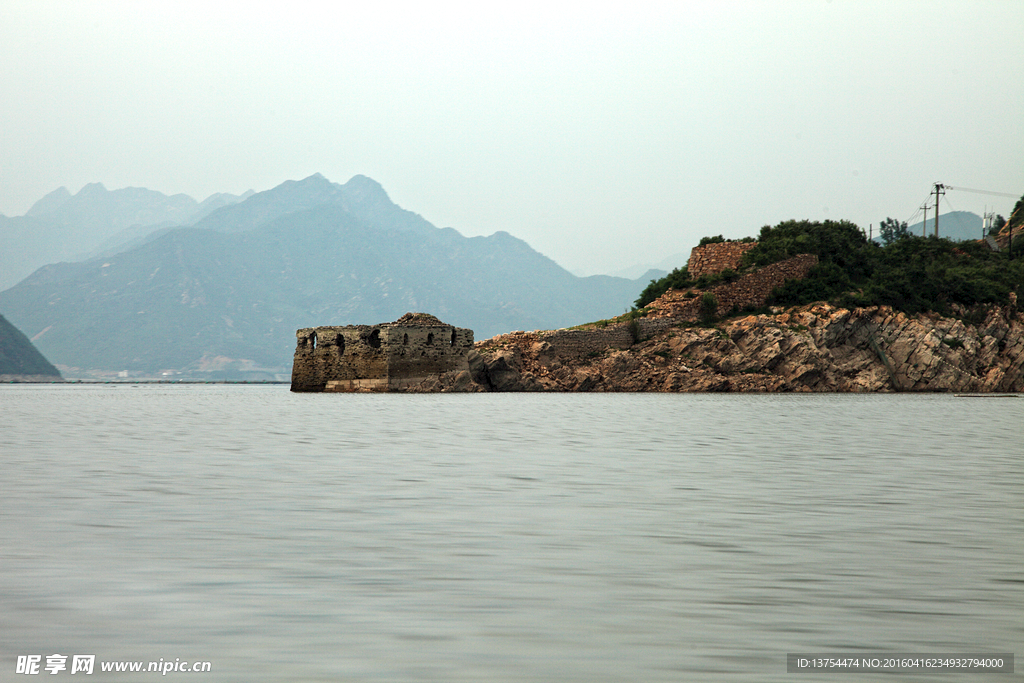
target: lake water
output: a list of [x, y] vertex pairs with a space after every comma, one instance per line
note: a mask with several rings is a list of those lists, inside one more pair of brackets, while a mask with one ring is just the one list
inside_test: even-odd
[[[211, 673], [167, 673], [167, 680], [242, 681], [836, 681], [836, 675], [786, 674], [787, 652], [1024, 652], [1024, 398], [976, 399], [937, 395], [651, 395], [623, 394], [347, 395], [291, 394], [286, 386], [4, 385], [0, 387], [0, 680], [34, 680], [14, 673], [18, 655], [96, 654], [95, 680], [147, 680], [159, 674], [101, 673], [100, 661], [210, 661]], [[910, 681], [977, 679], [972, 674], [905, 675]], [[1019, 674], [982, 676], [984, 681], [1023, 680]], [[862, 675], [853, 680], [892, 680], [899, 677]]]

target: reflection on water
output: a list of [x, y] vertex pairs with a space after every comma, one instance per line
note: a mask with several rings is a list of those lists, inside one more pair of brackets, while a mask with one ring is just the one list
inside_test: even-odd
[[[1024, 455], [1020, 437], [1024, 400], [973, 400], [942, 396], [534, 395], [296, 395], [279, 386], [0, 386], [0, 441], [4, 462], [0, 516], [0, 680], [11, 679], [18, 654], [91, 653], [99, 660], [208, 660], [213, 681], [577, 681], [782, 680], [787, 652], [1014, 652], [1023, 655]], [[800, 681], [833, 680], [801, 673]]]

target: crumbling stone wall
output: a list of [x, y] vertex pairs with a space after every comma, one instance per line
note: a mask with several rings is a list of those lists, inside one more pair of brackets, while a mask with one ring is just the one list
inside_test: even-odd
[[451, 326], [428, 314], [410, 313], [394, 322], [375, 325], [327, 326], [301, 329], [296, 332], [297, 345], [293, 361], [291, 390], [299, 392], [343, 391], [385, 391], [400, 390], [445, 373], [468, 369], [467, 355], [473, 346], [473, 330]]
[[[747, 306], [759, 307], [764, 305], [772, 290], [791, 279], [803, 279], [818, 261], [817, 255], [804, 254], [763, 267], [732, 282], [719, 285], [707, 290], [715, 296], [718, 302], [716, 315], [721, 315], [731, 310], [734, 306], [741, 309]], [[687, 297], [686, 292], [671, 290], [651, 304], [650, 318], [673, 318], [689, 320], [697, 320], [700, 314], [701, 299], [703, 292], [699, 290], [690, 290], [692, 296]]]
[[739, 270], [743, 254], [755, 246], [757, 242], [717, 242], [694, 247], [687, 264], [688, 275], [693, 279], [706, 275], [716, 274], [726, 269]]
[[[681, 320], [698, 320], [702, 290], [691, 290], [692, 296], [687, 297], [685, 292], [671, 290], [651, 304], [648, 317], [635, 319], [634, 323], [615, 323], [602, 328], [568, 329], [540, 332], [512, 332], [481, 343], [481, 348], [497, 347], [519, 348], [547, 361], [553, 360], [580, 359], [603, 353], [609, 349], [628, 349], [637, 342], [675, 325]], [[718, 300], [717, 315], [725, 314], [735, 306], [741, 309], [747, 306], [762, 307], [773, 289], [790, 279], [802, 279], [819, 260], [816, 255], [802, 255], [761, 268], [732, 282], [716, 286], [709, 290]]]
[[609, 349], [628, 349], [638, 341], [677, 324], [677, 320], [663, 318], [659, 319], [639, 318], [634, 321], [636, 326], [631, 329], [630, 323], [613, 323], [603, 328], [563, 329], [550, 331], [514, 332], [498, 336], [477, 345], [478, 349], [498, 348], [519, 349], [524, 352], [528, 351], [546, 361], [557, 360], [578, 360], [603, 354]]
[[600, 353], [609, 348], [629, 348], [634, 342], [632, 335], [624, 325], [610, 325], [605, 328], [578, 330], [556, 330], [540, 335], [538, 340], [549, 345], [549, 354], [558, 357], [583, 357], [591, 354]]

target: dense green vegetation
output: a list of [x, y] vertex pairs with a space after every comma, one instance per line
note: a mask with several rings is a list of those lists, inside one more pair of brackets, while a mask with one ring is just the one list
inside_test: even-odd
[[[846, 221], [832, 222], [791, 221], [762, 229], [758, 246], [745, 254], [744, 263], [761, 265], [804, 253], [816, 254], [820, 261], [805, 280], [790, 282], [775, 291], [769, 303], [776, 305], [798, 305], [820, 300], [832, 301], [847, 306], [887, 305], [906, 312], [934, 311], [947, 314], [952, 304], [967, 306], [982, 303], [1006, 303], [1011, 290], [1024, 297], [1024, 265], [1019, 258], [1010, 259], [1008, 254], [992, 252], [985, 244], [977, 242], [953, 242], [943, 239], [917, 237], [896, 229], [886, 247], [882, 247], [866, 239], [858, 227]], [[1015, 258], [1024, 249], [1015, 243]]]
[[[953, 241], [910, 235], [903, 224], [890, 220], [886, 224], [887, 245], [883, 246], [868, 240], [859, 227], [847, 221], [790, 221], [762, 228], [756, 246], [744, 255], [741, 271], [770, 264], [801, 254], [816, 254], [820, 261], [804, 280], [790, 282], [774, 291], [768, 303], [772, 305], [800, 305], [823, 300], [846, 306], [888, 305], [909, 313], [933, 311], [949, 315], [953, 303], [967, 307], [988, 303], [1005, 304], [1011, 291], [1024, 299], [1024, 239], [1014, 242], [1012, 254], [992, 252], [985, 243]], [[638, 308], [645, 306], [669, 289], [703, 288], [737, 276], [732, 273], [697, 281], [689, 279], [686, 269], [680, 268], [647, 286], [636, 303]]]

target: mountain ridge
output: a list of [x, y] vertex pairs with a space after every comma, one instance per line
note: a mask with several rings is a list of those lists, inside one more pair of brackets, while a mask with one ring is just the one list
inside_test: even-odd
[[200, 202], [184, 194], [166, 195], [157, 191], [136, 187], [107, 190], [103, 183], [88, 183], [73, 196], [64, 186], [52, 191], [39, 200], [22, 216], [9, 217], [0, 215], [0, 290], [11, 287], [41, 266], [54, 263], [79, 261], [135, 244], [159, 228], [192, 223], [201, 219], [209, 212], [247, 198], [249, 193], [237, 196], [224, 193], [215, 194]]
[[63, 367], [110, 371], [198, 373], [215, 358], [225, 359], [231, 373], [286, 373], [297, 328], [329, 324], [373, 323], [397, 318], [408, 311], [426, 310], [460, 326], [474, 329], [479, 338], [516, 329], [557, 328], [606, 317], [626, 311], [641, 286], [634, 281], [606, 276], [577, 277], [508, 232], [468, 238], [451, 228], [437, 228], [417, 214], [395, 205], [376, 181], [360, 175], [339, 186], [318, 174], [299, 181], [291, 181], [216, 210], [192, 226], [167, 228], [127, 251], [79, 263], [47, 265], [7, 291], [0, 292], [0, 305], [19, 326], [36, 336], [40, 348]]

